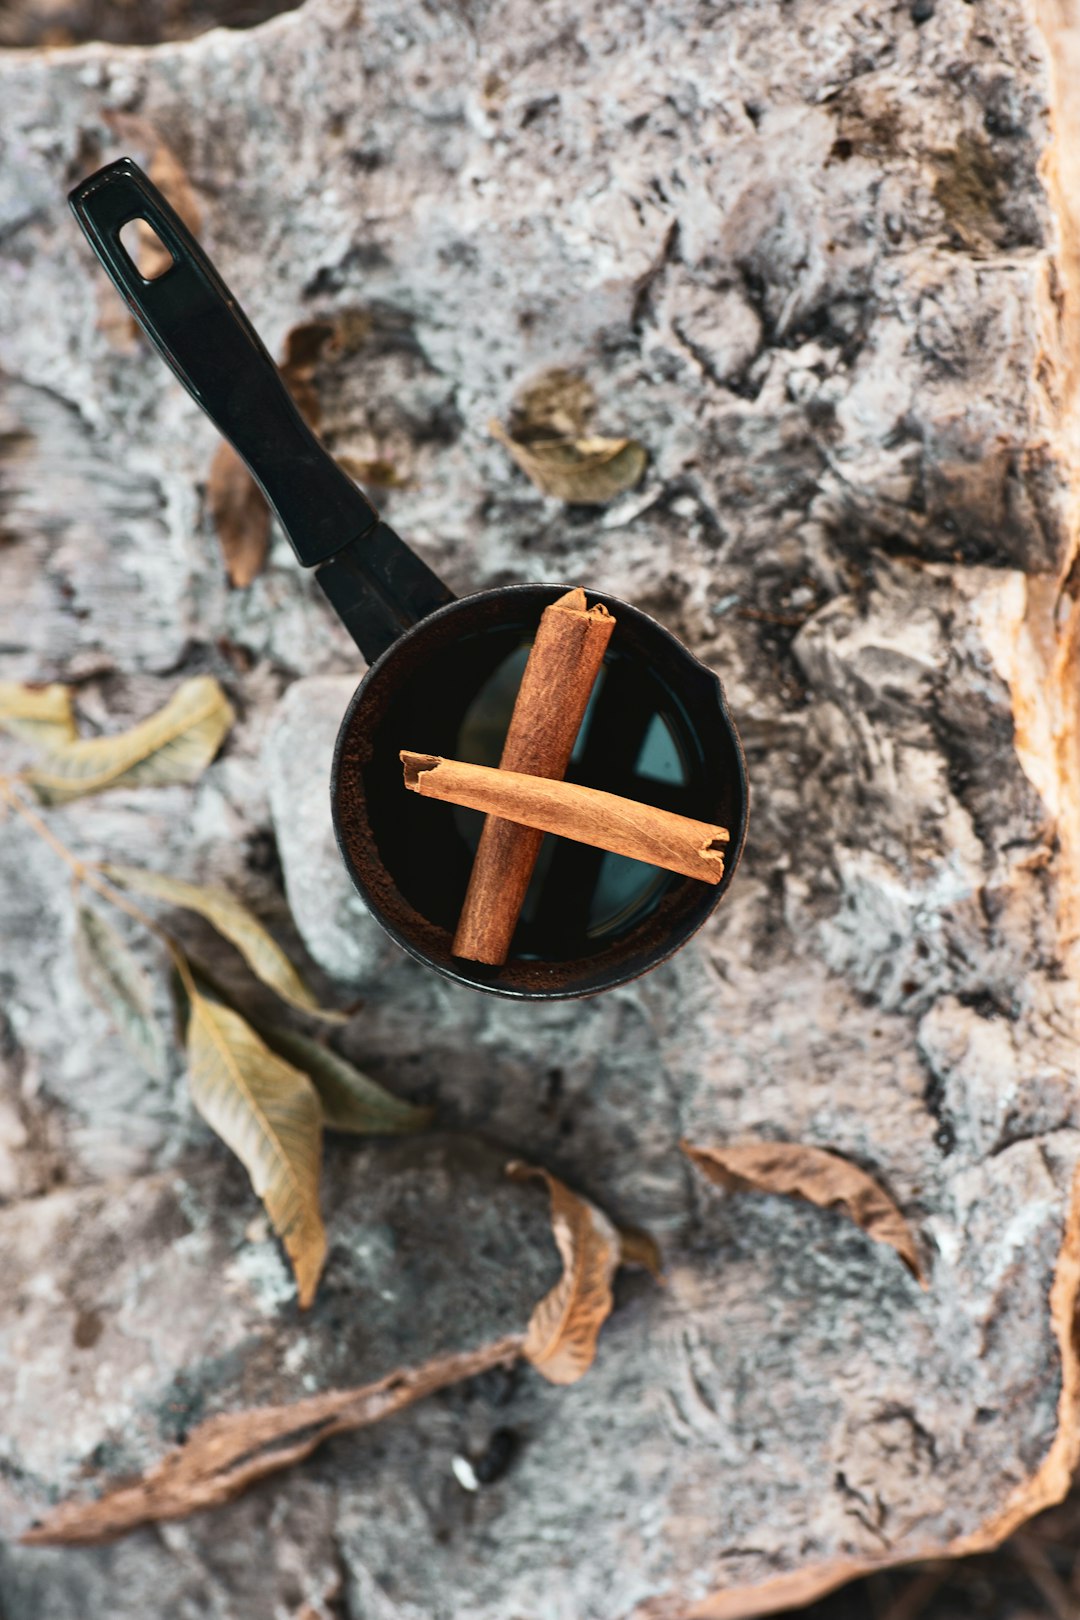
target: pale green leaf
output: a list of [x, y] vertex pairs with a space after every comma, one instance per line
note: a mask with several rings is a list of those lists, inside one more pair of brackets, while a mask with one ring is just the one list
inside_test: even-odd
[[191, 883], [165, 875], [125, 866], [110, 865], [104, 868], [109, 878], [122, 887], [201, 915], [238, 950], [257, 977], [288, 1003], [304, 1011], [334, 1022], [344, 1022], [347, 1015], [322, 1008], [282, 948], [250, 910], [230, 893], [222, 888]]
[[166, 1047], [160, 1026], [154, 1015], [150, 980], [113, 926], [97, 911], [83, 905], [77, 908], [75, 950], [77, 964], [86, 989], [110, 1019], [133, 1055], [149, 1074], [160, 1080], [167, 1075]]
[[218, 682], [208, 675], [185, 680], [162, 710], [127, 731], [108, 736], [68, 740], [51, 751], [47, 760], [27, 773], [25, 779], [43, 803], [54, 805], [115, 786], [158, 785], [193, 782], [212, 760], [234, 720], [234, 714]]
[[188, 1035], [190, 1085], [194, 1102], [205, 1120], [243, 1162], [293, 1265], [301, 1308], [311, 1304], [326, 1255], [326, 1239], [318, 1202], [323, 1107], [309, 1078], [271, 1051], [239, 1014], [196, 993], [192, 998]]
[[643, 475], [648, 459], [646, 449], [636, 441], [624, 438], [560, 438], [534, 439], [524, 442], [512, 437], [497, 420], [489, 423], [490, 432], [507, 450], [526, 476], [545, 493], [566, 502], [578, 504], [604, 504], [637, 484]]
[[36, 686], [0, 680], [0, 728], [46, 752], [75, 740], [77, 733], [70, 688], [58, 683]]
[[317, 1089], [323, 1106], [325, 1124], [334, 1129], [366, 1134], [396, 1134], [422, 1130], [430, 1124], [434, 1116], [433, 1109], [410, 1104], [392, 1095], [367, 1077], [342, 1056], [328, 1047], [297, 1032], [276, 1027], [263, 1027], [262, 1032], [270, 1045], [296, 1067], [307, 1074]]

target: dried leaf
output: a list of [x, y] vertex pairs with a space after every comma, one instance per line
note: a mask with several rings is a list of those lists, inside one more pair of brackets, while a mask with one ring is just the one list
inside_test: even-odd
[[436, 1391], [518, 1358], [522, 1344], [521, 1336], [509, 1336], [476, 1349], [437, 1357], [416, 1368], [400, 1369], [374, 1383], [352, 1389], [327, 1391], [288, 1405], [258, 1408], [213, 1416], [194, 1428], [185, 1444], [170, 1451], [140, 1479], [114, 1488], [95, 1500], [64, 1502], [22, 1537], [25, 1544], [89, 1544], [117, 1536], [143, 1524], [177, 1518], [227, 1502], [256, 1481], [307, 1456], [329, 1437], [376, 1423]]
[[507, 1172], [514, 1180], [541, 1179], [549, 1186], [553, 1235], [565, 1268], [562, 1278], [532, 1313], [522, 1353], [550, 1382], [570, 1385], [585, 1374], [595, 1357], [598, 1334], [612, 1307], [612, 1280], [620, 1258], [620, 1236], [607, 1217], [545, 1170], [514, 1161], [507, 1165]]
[[354, 457], [346, 454], [339, 454], [335, 458], [342, 469], [355, 481], [363, 485], [369, 484], [389, 489], [406, 487], [409, 481], [407, 477], [398, 471], [393, 462], [382, 458], [366, 459]]
[[505, 447], [526, 476], [545, 493], [563, 501], [578, 504], [604, 504], [640, 482], [647, 463], [647, 453], [642, 445], [631, 439], [592, 438], [533, 440], [526, 444], [511, 437], [498, 421], [493, 419], [488, 429]]
[[304, 1011], [332, 1022], [345, 1022], [347, 1015], [321, 1007], [315, 995], [304, 982], [286, 953], [253, 913], [226, 889], [197, 884], [141, 869], [118, 865], [107, 865], [105, 870], [108, 877], [122, 887], [201, 915], [238, 950], [257, 977], [286, 1002]]
[[219, 539], [228, 578], [233, 587], [246, 588], [262, 571], [269, 551], [270, 511], [265, 498], [243, 462], [227, 440], [221, 442], [212, 460], [207, 485], [207, 502]]
[[141, 330], [124, 302], [118, 298], [114, 285], [102, 269], [96, 266], [92, 272], [97, 310], [95, 325], [112, 349], [124, 354], [131, 354], [137, 351]]
[[917, 1280], [927, 1286], [911, 1231], [895, 1203], [865, 1171], [835, 1153], [805, 1144], [781, 1142], [757, 1142], [728, 1146], [700, 1146], [682, 1142], [682, 1149], [697, 1169], [709, 1179], [729, 1192], [752, 1191], [798, 1197], [825, 1209], [841, 1210], [873, 1240], [893, 1247]]
[[301, 415], [313, 430], [317, 429], [321, 418], [321, 408], [315, 380], [316, 366], [324, 348], [335, 337], [336, 329], [332, 322], [315, 320], [294, 326], [286, 335], [284, 356], [279, 367], [281, 375]]
[[[194, 235], [198, 235], [202, 225], [201, 209], [186, 170], [177, 155], [150, 121], [135, 114], [107, 109], [104, 115], [106, 122], [126, 149], [136, 149], [144, 163], [150, 179], [160, 190]], [[166, 271], [172, 262], [171, 255], [144, 221], [139, 220], [137, 228], [139, 269], [143, 276], [153, 280]], [[138, 331], [136, 323], [132, 320], [131, 329]]]
[[233, 712], [216, 679], [205, 675], [186, 680], [162, 709], [130, 730], [106, 737], [69, 740], [51, 751], [47, 762], [27, 773], [25, 779], [43, 803], [59, 804], [112, 787], [194, 782], [213, 758], [234, 720]]
[[326, 1239], [318, 1202], [322, 1125], [322, 1104], [309, 1078], [272, 1052], [237, 1013], [196, 993], [191, 999], [188, 1035], [191, 1092], [198, 1111], [244, 1164], [293, 1265], [301, 1308], [310, 1305], [326, 1257]]
[[168, 1070], [165, 1042], [158, 1022], [154, 1015], [151, 982], [120, 935], [100, 913], [82, 904], [77, 910], [75, 944], [76, 960], [84, 986], [109, 1018], [135, 1058], [149, 1074], [158, 1079], [165, 1078]]
[[[148, 175], [193, 234], [198, 235], [201, 228], [201, 210], [186, 170], [172, 149], [158, 136], [148, 167]], [[168, 269], [172, 262], [172, 256], [151, 230], [140, 220], [139, 225], [139, 267], [144, 278], [154, 279]]]
[[621, 1265], [639, 1267], [649, 1272], [655, 1282], [664, 1285], [662, 1257], [657, 1243], [648, 1233], [635, 1229], [620, 1229], [617, 1234], [619, 1241], [619, 1261]]
[[333, 337], [329, 353], [335, 360], [355, 354], [369, 342], [375, 329], [375, 322], [371, 309], [362, 307], [347, 307], [335, 311]]
[[536, 439], [575, 438], [584, 436], [596, 404], [594, 392], [582, 374], [562, 368], [553, 368], [538, 376], [520, 392], [511, 410], [509, 429], [511, 436], [519, 443], [527, 444]]
[[47, 751], [74, 740], [77, 734], [70, 688], [58, 683], [39, 686], [0, 681], [0, 728], [21, 739]]
[[435, 1116], [432, 1108], [414, 1106], [394, 1096], [372, 1081], [339, 1054], [321, 1043], [294, 1031], [275, 1027], [263, 1027], [262, 1032], [269, 1045], [293, 1065], [308, 1075], [320, 1095], [326, 1127], [364, 1134], [399, 1134], [425, 1129]]
[[[219, 537], [228, 578], [234, 587], [246, 589], [263, 570], [269, 548], [270, 512], [264, 496], [241, 459], [226, 441], [216, 450], [207, 480], [207, 502]], [[317, 429], [321, 412], [315, 380], [316, 363], [324, 347], [335, 335], [336, 327], [327, 321], [310, 321], [292, 328], [286, 336], [280, 374], [308, 426]]]

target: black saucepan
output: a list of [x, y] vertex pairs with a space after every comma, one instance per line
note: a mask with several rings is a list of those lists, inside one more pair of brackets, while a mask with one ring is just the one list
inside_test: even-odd
[[[567, 772], [568, 778], [726, 826], [731, 834], [725, 877], [714, 886], [560, 839], [546, 838], [507, 963], [493, 968], [452, 956], [451, 944], [483, 818], [405, 791], [398, 753], [402, 748], [496, 765], [528, 647], [544, 607], [570, 586], [524, 583], [457, 599], [384, 521], [304, 424], [260, 339], [196, 241], [139, 167], [127, 157], [93, 174], [71, 193], [71, 206], [98, 257], [141, 326], [179, 380], [241, 455], [272, 506], [302, 565], [316, 569], [315, 578], [371, 665], [345, 712], [330, 778], [332, 810], [342, 857], [359, 892], [390, 935], [414, 957], [463, 984], [518, 998], [574, 997], [613, 987], [657, 965], [686, 941], [713, 911], [731, 883], [746, 835], [748, 792], [743, 753], [718, 680], [653, 618], [618, 599], [590, 590], [616, 617], [616, 628]], [[146, 220], [174, 261], [154, 280], [143, 278], [119, 236], [132, 220]]]

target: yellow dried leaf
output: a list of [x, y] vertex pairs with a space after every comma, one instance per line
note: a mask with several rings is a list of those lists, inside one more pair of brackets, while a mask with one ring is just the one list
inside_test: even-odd
[[227, 441], [221, 441], [212, 461], [207, 483], [207, 502], [218, 536], [229, 582], [237, 588], [247, 588], [263, 570], [268, 552], [270, 524], [270, 511], [265, 498], [242, 460]]
[[73, 738], [52, 749], [46, 762], [26, 773], [25, 780], [44, 804], [59, 804], [112, 787], [193, 782], [211, 762], [233, 722], [235, 716], [219, 684], [213, 677], [203, 676], [186, 679], [162, 709], [126, 732], [92, 739]]
[[583, 437], [596, 405], [594, 392], [582, 374], [562, 368], [552, 368], [539, 375], [518, 394], [511, 411], [510, 434], [516, 441], [526, 444], [535, 439]]
[[412, 1105], [384, 1090], [333, 1049], [295, 1031], [259, 1025], [260, 1031], [271, 1047], [310, 1078], [320, 1096], [326, 1127], [362, 1134], [399, 1134], [422, 1130], [433, 1122], [433, 1108]]
[[326, 1256], [326, 1239], [318, 1202], [323, 1110], [310, 1079], [272, 1052], [237, 1013], [196, 993], [190, 997], [191, 1008], [188, 1028], [189, 1076], [193, 1100], [205, 1120], [243, 1162], [293, 1265], [301, 1308], [311, 1304]]
[[347, 1015], [321, 1007], [316, 996], [305, 983], [285, 952], [254, 914], [230, 892], [219, 887], [192, 883], [162, 874], [120, 865], [108, 865], [105, 870], [109, 878], [122, 887], [201, 915], [238, 950], [254, 973], [282, 999], [304, 1011], [334, 1022], [344, 1022]]
[[841, 1210], [872, 1239], [892, 1247], [924, 1288], [926, 1284], [911, 1230], [895, 1203], [864, 1170], [836, 1154], [807, 1144], [763, 1141], [727, 1146], [701, 1146], [682, 1142], [681, 1149], [703, 1175], [729, 1192], [751, 1191], [796, 1197], [826, 1209]]
[[488, 429], [504, 446], [527, 477], [545, 493], [566, 502], [578, 504], [604, 504], [634, 486], [643, 475], [648, 459], [644, 447], [632, 439], [591, 438], [531, 440], [526, 444], [512, 437], [494, 418]]
[[21, 739], [46, 751], [75, 739], [77, 735], [70, 688], [58, 683], [37, 686], [0, 680], [0, 728]]
[[584, 1375], [595, 1358], [598, 1335], [612, 1308], [612, 1279], [620, 1259], [620, 1237], [614, 1226], [600, 1210], [578, 1195], [545, 1170], [514, 1161], [507, 1165], [507, 1172], [514, 1180], [539, 1179], [546, 1183], [550, 1196], [553, 1235], [565, 1268], [561, 1279], [532, 1312], [522, 1353], [546, 1379], [557, 1384], [571, 1384]]

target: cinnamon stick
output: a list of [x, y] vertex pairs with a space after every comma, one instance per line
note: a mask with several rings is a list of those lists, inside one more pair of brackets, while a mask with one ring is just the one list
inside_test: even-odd
[[[603, 605], [587, 608], [585, 592], [575, 588], [544, 610], [520, 685], [503, 748], [500, 768], [552, 779], [564, 776], [615, 622]], [[483, 828], [452, 949], [455, 955], [493, 965], [505, 962], [544, 833], [497, 816], [489, 816]]]
[[724, 847], [730, 839], [729, 830], [627, 798], [575, 784], [516, 772], [473, 765], [432, 755], [402, 751], [405, 787], [426, 796], [489, 813], [536, 830], [578, 841], [710, 883], [720, 882], [724, 869]]

